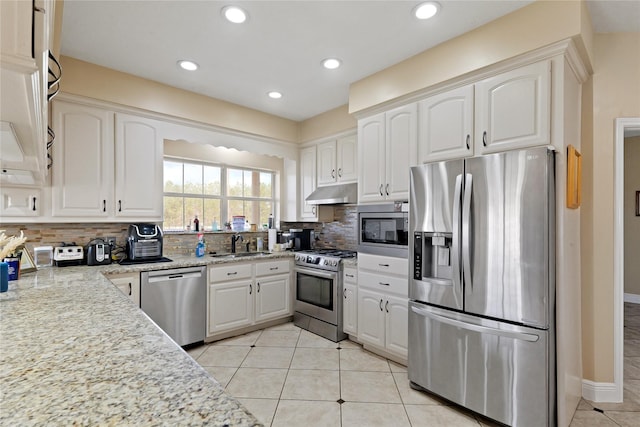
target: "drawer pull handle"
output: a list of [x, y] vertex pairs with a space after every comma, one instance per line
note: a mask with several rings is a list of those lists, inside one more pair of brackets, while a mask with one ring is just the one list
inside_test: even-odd
[[272, 271], [277, 270], [280, 268], [278, 267], [270, 267], [271, 272]]
[[343, 293], [344, 298], [347, 299], [347, 293], [346, 295], [347, 290], [348, 289], [344, 288]]
[[389, 264], [385, 264], [379, 263], [378, 265], [382, 267], [387, 267], [391, 266]]
[[387, 283], [379, 282], [380, 285], [386, 286], [390, 286], [390, 283]]
[[132, 294], [132, 286], [131, 282], [128, 283], [129, 287], [129, 291], [128, 295], [131, 296]]
[[228, 271], [227, 276], [235, 275], [237, 274], [237, 270], [236, 272], [229, 272]]
[[354, 275], [350, 274], [346, 274], [345, 273], [346, 277], [352, 278], [356, 277]]
[[252, 284], [249, 285], [250, 292], [249, 292], [251, 296], [252, 292]]
[[36, 202], [37, 198], [35, 196], [31, 199], [33, 200], [33, 209], [31, 210], [35, 211], [37, 210], [36, 206]]

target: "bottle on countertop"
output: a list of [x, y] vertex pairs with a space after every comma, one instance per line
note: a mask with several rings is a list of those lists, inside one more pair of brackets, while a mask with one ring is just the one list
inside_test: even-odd
[[196, 246], [196, 257], [203, 257], [205, 253], [205, 248], [204, 237], [202, 233], [198, 233], [198, 242]]
[[216, 218], [215, 216], [212, 224], [212, 231], [218, 231], [219, 227], [218, 228], [218, 223]]
[[274, 221], [273, 214], [270, 214], [268, 220], [268, 227], [269, 229], [273, 229], [274, 227]]
[[199, 228], [199, 220], [197, 214], [193, 222], [193, 231], [197, 232], [200, 231]]

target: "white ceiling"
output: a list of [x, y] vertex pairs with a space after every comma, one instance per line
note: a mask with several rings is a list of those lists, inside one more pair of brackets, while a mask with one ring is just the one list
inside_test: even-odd
[[[440, 0], [441, 12], [431, 20], [417, 21], [410, 12], [421, 1], [365, 1], [340, 1], [320, 0], [277, 1], [105, 0], [88, 1], [64, 0], [61, 53], [65, 55], [297, 121], [303, 120], [347, 103], [350, 84], [436, 45], [531, 3], [527, 0]], [[589, 1], [596, 32], [640, 31], [640, 1], [598, 1]], [[250, 16], [244, 24], [230, 24], [221, 15], [221, 9], [228, 4], [241, 5]], [[335, 71], [321, 68], [321, 59], [338, 56], [344, 65]], [[177, 68], [178, 59], [191, 59], [201, 66], [196, 72], [187, 72]], [[272, 90], [283, 92], [283, 98], [274, 101], [265, 95]]]

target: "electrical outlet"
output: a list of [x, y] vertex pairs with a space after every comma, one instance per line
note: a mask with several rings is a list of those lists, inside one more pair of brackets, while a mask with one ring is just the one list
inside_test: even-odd
[[107, 244], [112, 247], [115, 247], [116, 243], [116, 238], [114, 237], [107, 237], [106, 240]]

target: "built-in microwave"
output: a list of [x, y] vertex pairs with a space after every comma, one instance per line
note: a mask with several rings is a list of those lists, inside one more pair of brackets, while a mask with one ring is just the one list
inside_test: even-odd
[[407, 202], [393, 202], [384, 204], [362, 205], [357, 206], [358, 222], [358, 252], [387, 256], [408, 258], [408, 225], [409, 207]]

